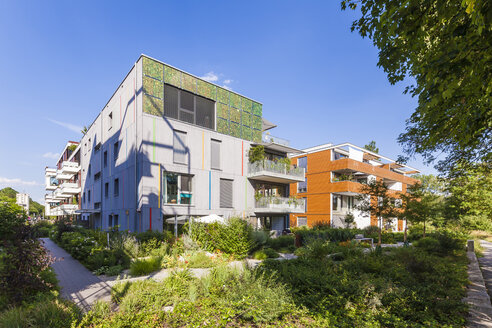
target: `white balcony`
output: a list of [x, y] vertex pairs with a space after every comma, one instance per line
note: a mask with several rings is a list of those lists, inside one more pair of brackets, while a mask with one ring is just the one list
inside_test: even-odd
[[45, 176], [52, 177], [52, 176], [56, 176], [56, 171], [58, 171], [54, 168], [52, 168], [46, 167], [45, 170]]
[[78, 173], [80, 170], [80, 165], [76, 162], [74, 162], [64, 161], [60, 170], [62, 174], [70, 174], [72, 175]]
[[257, 213], [277, 213], [281, 214], [294, 213], [305, 213], [305, 199], [301, 199], [282, 197], [270, 197], [262, 197], [256, 200], [254, 212]]
[[66, 195], [72, 195], [79, 194], [81, 191], [81, 187], [76, 183], [63, 182], [60, 186], [61, 190], [61, 194]]
[[78, 210], [78, 205], [76, 204], [64, 204], [60, 205], [51, 209], [51, 215], [57, 216], [70, 215], [76, 214], [75, 213], [75, 211]]
[[45, 189], [49, 191], [53, 191], [57, 189], [59, 187], [56, 185], [46, 185]]
[[65, 193], [63, 192], [61, 187], [59, 185], [58, 188], [54, 191], [53, 196], [58, 199], [63, 199], [67, 198], [72, 197], [72, 194]]
[[57, 180], [70, 180], [73, 176], [73, 174], [71, 173], [65, 173], [61, 170], [57, 170], [56, 177]]
[[305, 181], [305, 172], [304, 168], [291, 166], [285, 163], [280, 162], [276, 162], [268, 160], [265, 160], [252, 163], [248, 163], [248, 178], [255, 180], [259, 180], [264, 181], [280, 183], [292, 183], [301, 182]]

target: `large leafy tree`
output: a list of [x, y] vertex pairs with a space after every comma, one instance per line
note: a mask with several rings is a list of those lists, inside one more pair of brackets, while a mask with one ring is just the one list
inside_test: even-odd
[[407, 81], [414, 81], [404, 91], [418, 98], [418, 105], [415, 111], [407, 121], [406, 131], [399, 136], [399, 142], [403, 145], [408, 158], [417, 153], [422, 155], [429, 163], [435, 160], [436, 154], [446, 153], [448, 157], [437, 164], [439, 169], [448, 171], [458, 163], [489, 162], [492, 158], [492, 26], [492, 6], [489, 0], [342, 0], [342, 9], [350, 8], [359, 10], [362, 16], [353, 22], [352, 31], [357, 30], [362, 37], [369, 37], [379, 50], [378, 66], [384, 68], [391, 85], [410, 77]]

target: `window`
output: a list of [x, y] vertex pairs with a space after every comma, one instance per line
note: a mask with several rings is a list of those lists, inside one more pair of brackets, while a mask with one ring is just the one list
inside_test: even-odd
[[298, 227], [307, 226], [307, 218], [305, 217], [298, 217], [297, 220], [297, 225]]
[[91, 200], [91, 192], [89, 189], [87, 194], [88, 198], [89, 199], [87, 199], [90, 204]]
[[187, 154], [187, 134], [184, 132], [178, 131], [174, 131], [173, 150], [173, 157], [174, 163], [186, 164]]
[[114, 197], [120, 196], [119, 195], [119, 179], [117, 178], [115, 179], [114, 180]]
[[101, 203], [99, 202], [95, 202], [94, 204], [94, 208], [97, 209], [99, 209], [101, 207]]
[[163, 175], [162, 185], [163, 195], [163, 202], [166, 204], [181, 204], [192, 205], [192, 175], [187, 175], [168, 172], [164, 172]]
[[334, 151], [334, 160], [342, 159], [343, 158], [347, 158], [348, 156], [344, 154]]
[[354, 208], [354, 196], [348, 196], [347, 199], [347, 208], [350, 210]]
[[94, 175], [94, 180], [97, 181], [100, 179], [101, 175], [101, 173], [99, 172]]
[[298, 158], [297, 163], [298, 163], [298, 167], [304, 168], [307, 173], [307, 157], [305, 156], [306, 157], [302, 157]]
[[215, 102], [209, 99], [201, 97], [187, 91], [181, 90], [172, 86], [165, 84], [164, 89], [164, 116], [176, 119], [201, 126], [206, 128], [213, 129], [215, 128]]
[[303, 182], [299, 182], [298, 185], [298, 193], [302, 193], [307, 192], [307, 177], [305, 177], [305, 181]]
[[88, 175], [90, 178], [91, 174], [91, 164], [89, 164], [88, 169]]
[[213, 140], [212, 138], [211, 143], [211, 168], [214, 169], [220, 169], [220, 150], [221, 142], [217, 140]]
[[113, 223], [113, 216], [110, 214], [108, 217], [108, 227], [112, 227]]
[[108, 156], [107, 155], [107, 151], [104, 151], [103, 157], [103, 161], [104, 167], [107, 167], [107, 160]]
[[85, 204], [85, 191], [82, 196], [82, 203]]
[[100, 142], [96, 144], [94, 148], [96, 152], [100, 150], [101, 146], [101, 143]]
[[113, 216], [113, 222], [114, 226], [116, 229], [117, 230], [118, 230], [119, 220], [119, 218], [117, 214]]
[[223, 208], [232, 208], [233, 206], [233, 180], [224, 179], [220, 179], [220, 207]]
[[105, 193], [105, 198], [108, 198], [109, 196], [109, 184], [107, 181], [105, 184], [104, 195]]
[[333, 195], [333, 211], [337, 211], [341, 209], [341, 197], [338, 195]]
[[118, 141], [114, 143], [113, 149], [113, 153], [114, 161], [116, 161], [118, 157], [119, 147], [119, 143]]
[[307, 198], [305, 197], [301, 199], [304, 199], [304, 212], [307, 213], [308, 211]]
[[109, 131], [112, 127], [113, 123], [113, 115], [111, 111], [108, 116], [108, 129]]

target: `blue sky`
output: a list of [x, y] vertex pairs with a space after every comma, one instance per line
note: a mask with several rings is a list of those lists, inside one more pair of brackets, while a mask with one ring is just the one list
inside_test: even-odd
[[[304, 148], [329, 142], [336, 143], [349, 142], [362, 146], [372, 140], [376, 141], [382, 155], [395, 158], [402, 152], [396, 141], [397, 136], [404, 130], [405, 122], [416, 106], [416, 99], [402, 94], [405, 84], [391, 86], [382, 70], [377, 67], [377, 50], [370, 41], [350, 32], [350, 25], [356, 14], [349, 11], [342, 12], [338, 1], [139, 1], [15, 1], [5, 0], [0, 2], [0, 112], [0, 188], [7, 186], [30, 193], [35, 201], [44, 201], [44, 166], [52, 166], [67, 140], [80, 140], [78, 129], [92, 122], [141, 53], [151, 56], [196, 75], [211, 77], [215, 82], [263, 103], [264, 117], [277, 124], [271, 135], [289, 139], [293, 147]], [[432, 167], [425, 167], [418, 158], [408, 163], [426, 173], [435, 173]]]

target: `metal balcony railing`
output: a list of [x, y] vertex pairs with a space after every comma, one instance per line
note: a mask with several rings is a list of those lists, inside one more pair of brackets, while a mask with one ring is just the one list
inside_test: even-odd
[[263, 133], [265, 134], [262, 134], [262, 142], [269, 143], [273, 143], [286, 146], [290, 146], [290, 142], [289, 140], [273, 136], [267, 133]]
[[283, 210], [286, 212], [305, 212], [305, 199], [301, 198], [300, 199], [283, 197], [266, 196], [256, 199], [255, 204], [255, 209], [269, 209], [273, 210], [274, 209]]
[[298, 167], [284, 163], [271, 161], [272, 160], [264, 160], [248, 164], [248, 172], [251, 176], [257, 173], [266, 171], [267, 172], [282, 174], [304, 179], [305, 173], [304, 168]]

